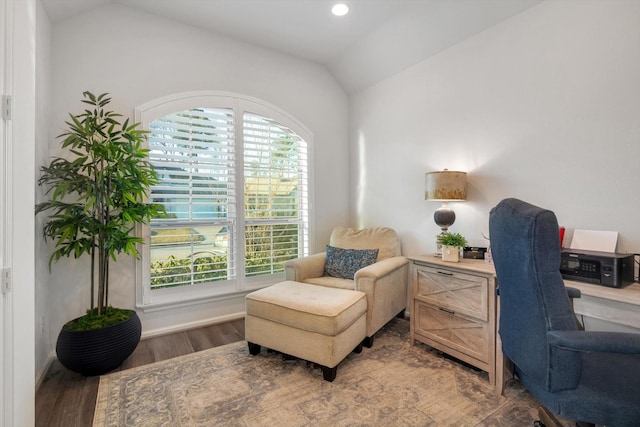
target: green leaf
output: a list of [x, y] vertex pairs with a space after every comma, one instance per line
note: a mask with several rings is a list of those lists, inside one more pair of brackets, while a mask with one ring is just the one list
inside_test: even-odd
[[[35, 214], [48, 214], [42, 231], [44, 238], [56, 242], [49, 260], [49, 265], [63, 258], [72, 256], [78, 258], [86, 254], [100, 256], [115, 261], [119, 253], [123, 252], [138, 257], [137, 245], [144, 242], [134, 234], [135, 224], [148, 222], [152, 216], [162, 215], [164, 207], [141, 202], [148, 197], [149, 186], [157, 181], [157, 175], [147, 159], [148, 150], [140, 147], [148, 132], [138, 129], [139, 123], [131, 125], [127, 118], [121, 126], [117, 119], [123, 115], [107, 109], [111, 99], [106, 92], [97, 96], [86, 90], [81, 101], [88, 106], [81, 114], [69, 114], [65, 131], [58, 136], [62, 148], [68, 151], [61, 157], [51, 159], [50, 163], [40, 168], [41, 175], [37, 183], [43, 186], [45, 195], [50, 199], [35, 206]], [[98, 283], [98, 287], [104, 289], [108, 287], [108, 282]]]

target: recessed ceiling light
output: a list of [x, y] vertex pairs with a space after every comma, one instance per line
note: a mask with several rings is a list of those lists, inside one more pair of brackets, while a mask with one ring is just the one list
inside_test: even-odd
[[342, 3], [337, 3], [332, 7], [331, 12], [336, 16], [342, 16], [346, 15], [349, 11], [349, 7], [346, 4]]

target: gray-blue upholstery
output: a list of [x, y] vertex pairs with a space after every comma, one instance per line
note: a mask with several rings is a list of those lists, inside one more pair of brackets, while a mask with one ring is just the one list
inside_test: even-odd
[[489, 224], [491, 248], [497, 276], [500, 296], [500, 316], [499, 331], [504, 355], [513, 362], [516, 376], [531, 393], [549, 410], [560, 416], [578, 421], [614, 427], [640, 427], [640, 334], [586, 331], [577, 330], [567, 292], [560, 271], [560, 249], [558, 223], [554, 213], [517, 199], [505, 199], [491, 210]]

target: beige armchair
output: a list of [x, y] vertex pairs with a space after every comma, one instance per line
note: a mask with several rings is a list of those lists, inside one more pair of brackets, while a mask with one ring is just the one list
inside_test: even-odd
[[395, 231], [384, 227], [357, 229], [346, 227], [337, 227], [333, 231], [328, 245], [345, 249], [378, 249], [376, 262], [357, 271], [353, 279], [324, 276], [326, 252], [320, 253], [286, 262], [284, 266], [287, 280], [337, 288], [352, 289], [364, 292], [367, 299], [366, 332], [365, 346], [371, 347], [375, 333], [395, 316], [403, 317], [407, 301], [407, 289], [409, 261], [401, 255], [401, 247], [399, 239]]

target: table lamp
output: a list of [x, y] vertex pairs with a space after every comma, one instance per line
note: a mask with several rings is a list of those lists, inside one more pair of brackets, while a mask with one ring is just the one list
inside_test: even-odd
[[[447, 206], [449, 201], [462, 201], [466, 200], [467, 192], [467, 176], [466, 172], [452, 171], [445, 169], [442, 171], [430, 172], [425, 174], [425, 200], [435, 201], [439, 201], [443, 202], [442, 206], [434, 212], [434, 221], [441, 229], [441, 234], [448, 234], [448, 229], [455, 221], [455, 212]], [[440, 254], [441, 246], [439, 243], [437, 247], [436, 255]]]

